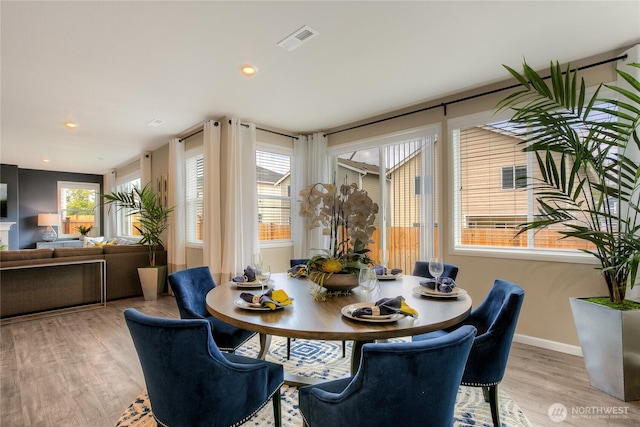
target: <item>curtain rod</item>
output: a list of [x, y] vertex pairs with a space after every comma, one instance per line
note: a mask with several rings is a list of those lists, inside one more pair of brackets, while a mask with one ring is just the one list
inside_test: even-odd
[[[274, 134], [287, 137], [298, 140], [298, 137], [282, 133], [266, 129], [262, 128], [256, 127], [256, 130], [258, 130]], [[245, 127], [249, 127], [249, 125], [244, 123], [240, 123], [241, 126]], [[231, 121], [229, 121], [229, 124], [231, 124]]]
[[[298, 140], [298, 137], [278, 132], [270, 130], [257, 127], [256, 128], [256, 129], [262, 131], [287, 137]], [[203, 132], [203, 129], [201, 129], [196, 131], [191, 134], [179, 139], [179, 143], [189, 138], [202, 132]], [[241, 126], [248, 127], [250, 126], [247, 124], [241, 123]], [[217, 127], [219, 122], [216, 121], [215, 124]]]
[[[444, 111], [444, 115], [447, 116], [447, 106], [450, 105], [489, 95], [519, 87], [521, 84], [516, 84], [492, 90], [477, 94], [430, 106], [385, 118], [362, 124], [324, 134], [327, 136], [364, 127], [383, 122], [426, 111], [442, 107]], [[621, 60], [627, 59], [628, 55], [624, 55], [579, 67], [569, 70], [572, 72], [578, 70], [582, 70]], [[542, 79], [548, 79], [552, 76], [547, 76]]]

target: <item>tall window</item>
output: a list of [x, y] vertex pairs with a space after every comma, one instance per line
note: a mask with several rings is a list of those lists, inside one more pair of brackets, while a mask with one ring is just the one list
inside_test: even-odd
[[337, 162], [335, 168], [336, 184], [353, 183], [366, 190], [370, 196], [380, 207], [375, 222], [376, 230], [368, 247], [370, 251], [369, 255], [376, 263], [381, 261], [381, 250], [385, 249], [389, 250], [389, 267], [411, 272], [417, 260], [424, 259], [438, 250], [437, 218], [435, 200], [436, 196], [435, 149], [437, 138], [436, 130], [424, 128], [401, 135], [396, 135], [365, 143], [355, 145], [351, 150], [337, 153]]
[[96, 183], [76, 182], [67, 182], [59, 181], [58, 186], [60, 223], [58, 235], [61, 237], [76, 237], [80, 235], [78, 227], [82, 226], [87, 228], [92, 226], [91, 235], [100, 235], [100, 218], [99, 209], [96, 208], [100, 190], [100, 185]]
[[203, 244], [202, 233], [204, 201], [204, 157], [202, 151], [202, 147], [198, 147], [188, 151], [185, 156], [186, 162], [186, 239], [187, 243], [194, 244]]
[[[135, 226], [141, 227], [137, 216], [129, 216], [126, 209], [118, 209], [116, 218], [117, 226], [117, 231], [119, 236], [140, 236], [140, 233], [136, 230]], [[134, 187], [141, 188], [141, 180], [139, 177], [135, 178], [131, 177], [128, 179], [126, 178], [117, 184], [116, 189], [117, 192], [131, 192]], [[115, 207], [111, 208], [115, 210]]]
[[259, 240], [263, 242], [291, 242], [291, 207], [292, 203], [291, 186], [291, 154], [272, 147], [260, 146], [256, 152], [257, 191], [258, 205]]
[[518, 235], [520, 225], [533, 219], [538, 211], [534, 184], [541, 175], [535, 156], [522, 150], [527, 141], [507, 120], [482, 120], [481, 116], [451, 120], [450, 127], [452, 131], [454, 174], [455, 247], [459, 249], [508, 249], [512, 251], [530, 251], [567, 250], [576, 253], [578, 249], [593, 249], [588, 243], [571, 238], [560, 239], [559, 230], [567, 226], [559, 224], [549, 228]]

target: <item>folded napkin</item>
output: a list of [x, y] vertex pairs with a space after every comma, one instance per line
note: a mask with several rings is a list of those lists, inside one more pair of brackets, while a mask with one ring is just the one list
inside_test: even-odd
[[300, 264], [294, 266], [287, 270], [288, 273], [290, 277], [301, 278], [306, 278], [307, 276], [307, 265], [305, 264]]
[[350, 314], [354, 317], [360, 317], [364, 315], [374, 316], [379, 315], [388, 315], [398, 313], [414, 317], [418, 317], [418, 312], [407, 304], [403, 296], [398, 296], [394, 298], [383, 298], [375, 302], [374, 307], [362, 307], [355, 310]]
[[395, 268], [393, 269], [386, 269], [381, 265], [376, 265], [371, 268], [376, 272], [377, 275], [385, 275], [387, 274], [396, 275], [402, 272], [402, 269]]
[[[454, 280], [448, 277], [442, 277], [437, 280], [438, 287], [437, 291], [445, 293], [451, 293], [456, 285]], [[436, 279], [431, 278], [420, 282], [420, 285], [432, 290], [436, 290]]]
[[256, 295], [247, 292], [243, 292], [240, 294], [240, 298], [249, 303], [254, 304], [259, 304], [263, 307], [267, 307], [274, 311], [277, 307], [280, 307], [292, 304], [292, 301], [289, 297], [284, 290], [269, 290], [261, 295]]
[[232, 279], [233, 282], [241, 283], [246, 282], [254, 282], [256, 279], [256, 273], [252, 266], [248, 266], [244, 271], [244, 275], [242, 276], [237, 276], [233, 278]]
[[375, 265], [371, 268], [376, 272], [376, 275], [385, 275], [385, 268], [381, 265]]

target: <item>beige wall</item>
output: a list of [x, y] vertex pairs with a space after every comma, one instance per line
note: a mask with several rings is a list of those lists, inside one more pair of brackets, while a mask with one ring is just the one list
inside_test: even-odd
[[[457, 253], [453, 250], [450, 230], [453, 225], [451, 170], [451, 147], [447, 120], [471, 114], [492, 110], [500, 99], [506, 96], [505, 92], [447, 105], [447, 115], [441, 107], [348, 131], [329, 135], [328, 142], [330, 147], [426, 125], [441, 123], [443, 132], [439, 137], [439, 152], [437, 156], [441, 170], [439, 184], [440, 247], [445, 261], [460, 266], [458, 283], [469, 292], [476, 306], [484, 298], [496, 277], [519, 283], [527, 292], [516, 334], [533, 338], [536, 344], [570, 351], [577, 350], [578, 342], [568, 301], [570, 297], [606, 295], [606, 288], [594, 265], [562, 262], [556, 258], [552, 261], [535, 261], [520, 259], [508, 253], [503, 256]], [[506, 86], [514, 82], [508, 81], [474, 90], [389, 113], [386, 117], [390, 117]], [[293, 248], [287, 247], [263, 249], [264, 262], [270, 264], [273, 271], [286, 271]], [[584, 70], [587, 86], [615, 80], [615, 63]], [[258, 141], [291, 147], [292, 140], [258, 131]], [[589, 64], [617, 56], [626, 49], [622, 49], [572, 63], [576, 66]], [[189, 250], [188, 265], [195, 266], [198, 259], [197, 250]], [[345, 124], [344, 128], [384, 118], [386, 116], [376, 116], [360, 122]], [[329, 133], [340, 129], [328, 129], [324, 131]], [[517, 69], [519, 64], [508, 64]]]
[[[411, 128], [437, 123], [442, 123], [442, 132], [439, 156], [441, 169], [440, 192], [440, 245], [445, 261], [457, 265], [460, 269], [458, 280], [460, 286], [469, 291], [476, 305], [484, 298], [495, 278], [507, 279], [517, 283], [525, 289], [526, 296], [516, 333], [532, 338], [537, 344], [577, 352], [576, 346], [563, 348], [563, 344], [574, 346], [579, 345], [568, 301], [570, 297], [606, 295], [606, 287], [598, 272], [593, 269], [595, 265], [560, 262], [557, 258], [553, 261], [534, 261], [519, 259], [507, 253], [500, 257], [454, 252], [451, 231], [453, 225], [451, 151], [451, 145], [448, 124], [449, 119], [492, 110], [508, 92], [503, 92], [448, 105], [446, 117], [441, 107], [348, 131], [330, 135], [328, 143], [330, 147], [383, 135]], [[393, 116], [510, 85], [514, 81], [508, 81], [442, 99], [435, 100], [391, 113], [387, 117]], [[585, 70], [584, 74], [587, 86], [615, 80], [615, 62]], [[617, 56], [626, 49], [572, 63], [576, 66], [589, 64]], [[386, 116], [377, 116], [361, 122], [347, 124], [344, 128], [384, 118]], [[508, 64], [517, 69], [519, 64]], [[550, 343], [544, 340], [553, 341], [560, 344]], [[329, 133], [340, 129], [330, 129]]]

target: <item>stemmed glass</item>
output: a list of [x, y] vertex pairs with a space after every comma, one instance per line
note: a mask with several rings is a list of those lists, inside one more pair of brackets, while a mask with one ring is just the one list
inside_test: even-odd
[[444, 266], [443, 262], [441, 258], [434, 257], [430, 258], [428, 268], [429, 268], [429, 272], [435, 279], [435, 284], [434, 289], [437, 293], [439, 290], [439, 278], [442, 274], [444, 270]]
[[383, 268], [383, 274], [386, 275], [387, 273], [387, 266], [389, 262], [389, 258], [390, 256], [389, 251], [390, 250], [386, 249], [380, 251], [380, 262]]
[[369, 301], [369, 295], [375, 288], [377, 284], [377, 277], [376, 273], [374, 269], [366, 268], [361, 268], [358, 279], [359, 285], [367, 297], [367, 301]]
[[265, 285], [267, 285], [270, 279], [271, 273], [270, 267], [271, 266], [268, 265], [264, 266], [256, 272], [256, 277], [261, 286], [261, 289], [264, 294], [264, 292]]
[[260, 270], [261, 269], [263, 265], [263, 261], [261, 253], [257, 252], [252, 255], [252, 265], [256, 270]]

